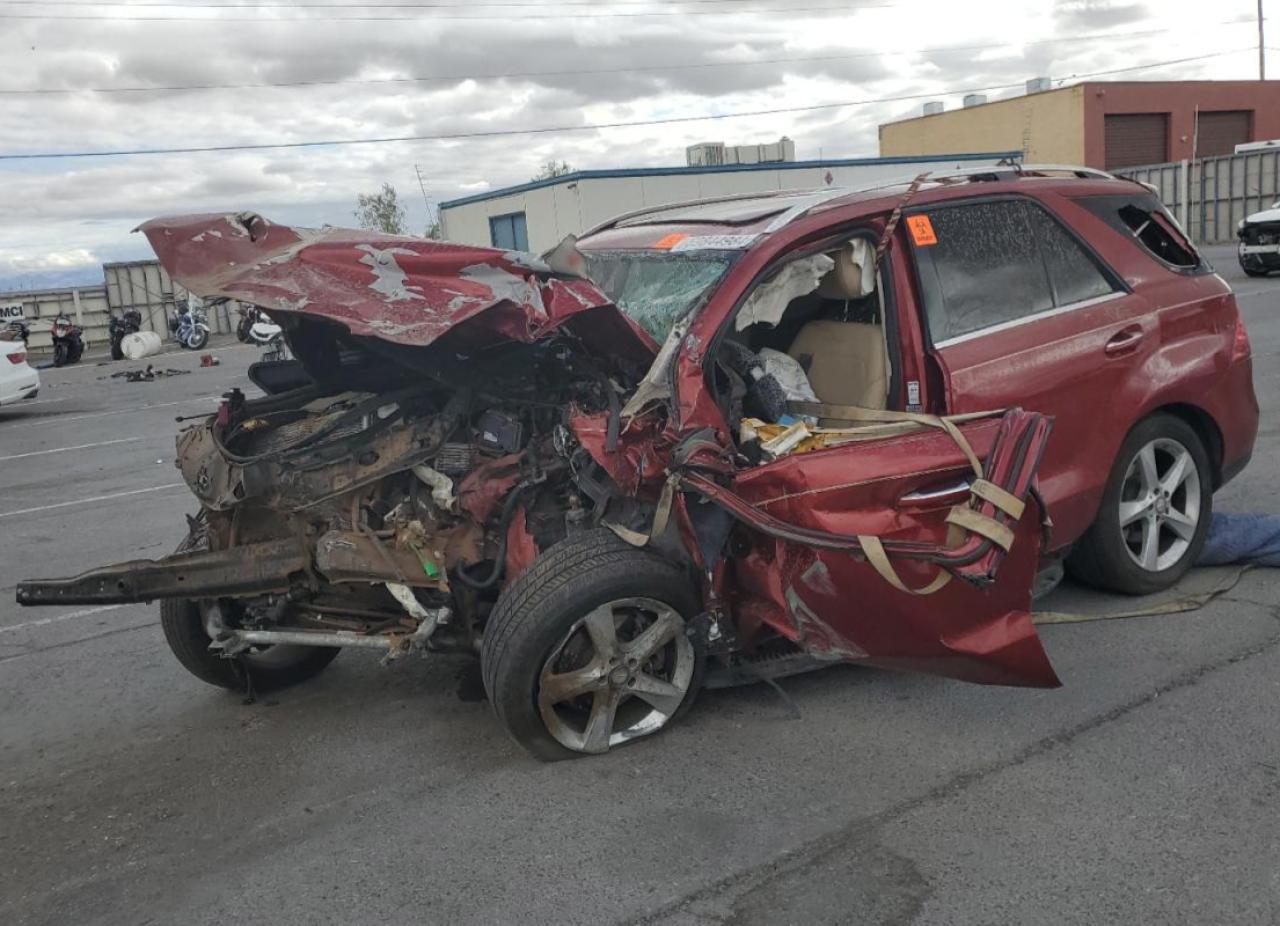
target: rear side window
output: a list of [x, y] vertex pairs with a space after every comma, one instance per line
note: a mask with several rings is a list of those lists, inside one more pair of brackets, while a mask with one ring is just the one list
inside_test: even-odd
[[1171, 267], [1183, 271], [1196, 271], [1207, 269], [1198, 253], [1159, 201], [1152, 195], [1140, 193], [1132, 196], [1108, 196], [1080, 198], [1078, 202], [1121, 233], [1131, 237], [1154, 258]]
[[910, 225], [931, 338], [935, 344], [1030, 318], [1039, 314], [1113, 293], [1118, 288], [1092, 257], [1054, 218], [1037, 205], [1024, 200], [989, 200], [932, 209], [925, 214], [932, 235], [918, 235]]

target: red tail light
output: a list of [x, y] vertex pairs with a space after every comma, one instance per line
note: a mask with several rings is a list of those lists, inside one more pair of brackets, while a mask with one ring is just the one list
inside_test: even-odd
[[19, 352], [7, 354], [8, 359], [12, 364], [17, 365], [23, 363], [26, 359], [27, 355], [26, 352], [19, 351]]
[[1251, 356], [1251, 346], [1243, 318], [1237, 315], [1234, 334], [1231, 359], [1233, 362], [1245, 359]]

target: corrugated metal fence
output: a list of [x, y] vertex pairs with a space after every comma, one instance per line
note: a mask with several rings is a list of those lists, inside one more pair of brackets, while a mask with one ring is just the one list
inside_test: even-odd
[[[20, 303], [31, 330], [30, 346], [33, 352], [44, 353], [51, 349], [49, 330], [55, 316], [64, 312], [84, 329], [84, 336], [90, 350], [102, 348], [108, 343], [108, 317], [134, 308], [141, 313], [143, 328], [156, 331], [166, 342], [170, 336], [167, 324], [168, 317], [176, 312], [177, 303], [186, 301], [188, 293], [172, 281], [165, 270], [154, 260], [103, 264], [103, 285], [0, 293], [0, 304]], [[231, 333], [238, 319], [235, 303], [225, 303], [206, 310], [212, 333]]]
[[1114, 173], [1152, 184], [1157, 188], [1163, 201], [1179, 220], [1195, 242], [1205, 244], [1229, 243], [1235, 240], [1237, 223], [1247, 215], [1269, 208], [1280, 198], [1280, 148], [1187, 161], [1127, 168]]

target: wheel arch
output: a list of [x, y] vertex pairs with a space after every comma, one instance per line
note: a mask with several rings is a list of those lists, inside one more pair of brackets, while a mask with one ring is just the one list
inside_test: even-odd
[[1146, 417], [1162, 413], [1169, 414], [1182, 420], [1194, 430], [1203, 442], [1210, 461], [1212, 482], [1215, 490], [1223, 484], [1224, 441], [1221, 429], [1211, 415], [1202, 408], [1190, 403], [1178, 402], [1163, 405], [1152, 409]]

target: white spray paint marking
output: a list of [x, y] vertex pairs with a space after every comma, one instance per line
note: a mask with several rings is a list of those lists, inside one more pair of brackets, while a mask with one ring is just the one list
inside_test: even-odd
[[45, 450], [29, 452], [4, 456], [0, 456], [0, 462], [25, 458], [41, 455], [51, 454], [106, 446], [111, 445], [136, 441], [141, 439], [131, 437], [100, 442], [83, 444]]
[[70, 501], [0, 513], [0, 518], [22, 515], [103, 501], [149, 493], [185, 486], [182, 481], [153, 487], [108, 494]]
[[78, 619], [121, 608], [127, 606], [123, 604], [114, 604], [88, 608], [52, 617], [44, 618], [10, 626], [0, 626], [0, 634], [46, 626], [70, 620]]

